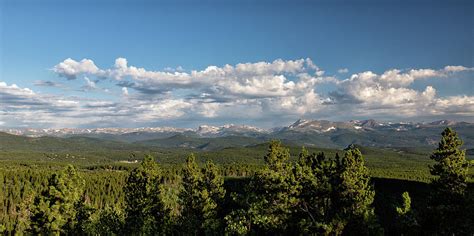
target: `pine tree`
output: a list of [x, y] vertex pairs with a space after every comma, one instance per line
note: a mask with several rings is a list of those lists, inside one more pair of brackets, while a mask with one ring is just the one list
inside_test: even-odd
[[263, 170], [256, 173], [252, 179], [250, 184], [247, 198], [248, 206], [246, 210], [237, 210], [228, 215], [226, 219], [228, 225], [227, 232], [234, 234], [242, 234], [247, 233], [251, 230], [258, 233], [275, 234], [280, 234], [290, 231], [295, 225], [292, 219], [297, 203], [297, 197], [300, 187], [297, 182], [293, 170], [293, 166], [289, 162], [290, 154], [288, 149], [281, 146], [281, 143], [277, 141], [271, 141], [268, 151], [264, 158], [266, 164]]
[[330, 159], [326, 159], [324, 153], [314, 154], [310, 154], [303, 148], [298, 163], [295, 168], [295, 172], [297, 176], [297, 180], [301, 188], [298, 198], [298, 212], [296, 216], [299, 230], [302, 234], [315, 233], [322, 235], [339, 234], [341, 230], [338, 226], [338, 221], [332, 210], [333, 204], [332, 194], [333, 190], [332, 182], [336, 176], [336, 162]]
[[62, 233], [66, 233], [75, 227], [76, 210], [75, 205], [80, 199], [85, 185], [84, 180], [78, 175], [77, 171], [73, 166], [69, 165], [65, 170], [58, 174], [53, 174], [48, 181], [48, 187], [39, 196], [35, 197], [34, 203], [31, 210], [31, 233], [38, 234], [58, 235]]
[[281, 144], [281, 142], [274, 140], [270, 143], [267, 153], [264, 157], [264, 159], [266, 166], [269, 170], [276, 171], [282, 170], [288, 167], [288, 161], [290, 157], [289, 151], [287, 148], [283, 148]]
[[202, 171], [203, 175], [202, 184], [201, 183], [203, 193], [202, 194], [204, 204], [203, 211], [204, 220], [203, 225], [207, 234], [213, 234], [217, 233], [221, 231], [222, 223], [219, 214], [223, 211], [222, 207], [226, 191], [223, 186], [224, 180], [220, 174], [218, 169], [216, 165], [210, 161], [208, 161], [205, 167]]
[[197, 234], [203, 230], [201, 223], [202, 223], [204, 219], [201, 213], [202, 206], [201, 197], [200, 184], [202, 180], [202, 175], [196, 162], [194, 154], [190, 154], [186, 160], [182, 175], [182, 184], [183, 188], [180, 193], [179, 197], [182, 208], [180, 222], [182, 232], [185, 232], [189, 234]]
[[356, 232], [359, 234], [371, 234], [378, 233], [380, 229], [376, 221], [374, 210], [372, 206], [374, 199], [375, 193], [371, 184], [368, 170], [365, 166], [362, 154], [357, 148], [350, 146], [346, 151], [344, 156], [337, 165], [336, 169], [337, 173], [337, 177], [334, 185], [336, 189], [333, 198], [334, 204], [333, 208], [339, 216], [340, 224], [344, 225], [344, 234], [352, 234]]
[[125, 197], [126, 219], [125, 232], [132, 234], [148, 234], [164, 232], [168, 229], [168, 211], [163, 204], [159, 188], [162, 183], [162, 178], [161, 171], [158, 165], [150, 155], [147, 155], [138, 168], [134, 169], [128, 176], [124, 189]]
[[437, 197], [443, 197], [443, 201], [458, 201], [460, 197], [464, 197], [467, 185], [467, 179], [468, 163], [465, 158], [465, 150], [459, 150], [463, 143], [461, 139], [458, 138], [457, 133], [450, 128], [446, 128], [442, 134], [442, 138], [438, 145], [438, 147], [430, 157], [433, 160], [438, 162], [431, 167], [431, 174], [439, 177], [431, 182], [434, 189], [439, 196]]
[[212, 162], [207, 162], [205, 168], [200, 169], [195, 161], [195, 157], [192, 153], [187, 159], [183, 172], [182, 182], [183, 188], [179, 196], [182, 207], [181, 218], [181, 232], [189, 234], [218, 234], [221, 230], [221, 221], [218, 214], [225, 195], [225, 190], [223, 187], [223, 178], [221, 177], [217, 168]]
[[120, 210], [109, 207], [106, 207], [100, 211], [99, 214], [98, 218], [95, 224], [94, 231], [95, 229], [94, 235], [119, 235], [123, 234], [124, 216], [123, 212], [120, 211]]
[[465, 150], [459, 150], [463, 143], [451, 128], [446, 128], [442, 133], [442, 137], [437, 148], [429, 158], [437, 162], [430, 169], [431, 174], [437, 177], [430, 183], [433, 191], [430, 200], [430, 212], [427, 214], [430, 222], [428, 228], [433, 229], [440, 234], [461, 234], [466, 233], [467, 223], [465, 217], [464, 207], [466, 203], [466, 195], [467, 181], [468, 163], [465, 158]]
[[399, 216], [404, 216], [410, 213], [411, 211], [411, 199], [408, 192], [404, 192], [402, 195], [402, 197], [403, 201], [401, 206], [397, 207], [396, 206], [396, 211]]
[[402, 195], [402, 205], [395, 207], [397, 215], [396, 220], [396, 224], [398, 232], [399, 233], [403, 235], [414, 234], [418, 232], [419, 230], [419, 226], [414, 212], [411, 205], [411, 199], [408, 192], [404, 192]]
[[75, 203], [76, 216], [74, 220], [75, 224], [74, 228], [73, 229], [69, 229], [69, 233], [75, 235], [86, 235], [91, 234], [92, 231], [94, 226], [93, 227], [93, 222], [92, 215], [95, 213], [96, 209], [90, 205], [90, 201], [86, 195], [83, 195], [80, 200]]

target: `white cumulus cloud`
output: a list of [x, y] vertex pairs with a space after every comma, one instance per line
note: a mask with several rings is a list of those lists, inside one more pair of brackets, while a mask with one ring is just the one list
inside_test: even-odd
[[[459, 73], [473, 73], [473, 68], [461, 66], [448, 66], [438, 69], [427, 68], [402, 70], [392, 69], [379, 73], [368, 71], [353, 74], [341, 79], [347, 71], [343, 69], [335, 76], [324, 76], [325, 72], [310, 59], [285, 60], [279, 59], [268, 62], [249, 62], [220, 66], [210, 65], [200, 70], [166, 69], [162, 71], [156, 71], [130, 65], [126, 58], [117, 58], [111, 68], [100, 68], [90, 59], [74, 60], [69, 58], [55, 65], [52, 70], [59, 76], [70, 80], [82, 76], [85, 84], [82, 88], [87, 92], [92, 90], [96, 93], [108, 91], [101, 100], [87, 95], [83, 97], [63, 95], [44, 94], [12, 84], [0, 82], [0, 115], [5, 126], [41, 124], [43, 126], [119, 126], [125, 124], [153, 124], [157, 122], [177, 121], [191, 121], [205, 123], [209, 119], [225, 121], [229, 123], [238, 120], [242, 123], [254, 120], [264, 123], [278, 124], [279, 121], [288, 120], [302, 116], [314, 118], [362, 117], [371, 118], [400, 118], [448, 116], [465, 118], [474, 116], [474, 98], [472, 94], [458, 94], [444, 95], [443, 88], [427, 83], [433, 79], [447, 80], [457, 78]], [[36, 84], [55, 88], [55, 81]], [[96, 82], [100, 79], [108, 80], [99, 89]], [[414, 86], [416, 80], [424, 80], [424, 87]], [[116, 89], [105, 87], [111, 83], [120, 86]]]
[[98, 76], [99, 75], [103, 73], [103, 71], [99, 70], [99, 69], [92, 60], [88, 59], [83, 59], [80, 61], [76, 61], [70, 58], [67, 59], [53, 67], [53, 71], [59, 75], [71, 80], [76, 79], [77, 75], [84, 74], [89, 74]]
[[122, 87], [122, 95], [124, 96], [128, 96], [129, 94], [127, 87]]

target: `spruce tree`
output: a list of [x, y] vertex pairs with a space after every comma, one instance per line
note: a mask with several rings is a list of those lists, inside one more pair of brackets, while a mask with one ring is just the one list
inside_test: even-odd
[[162, 176], [161, 171], [158, 165], [150, 155], [146, 155], [140, 166], [132, 171], [127, 178], [124, 189], [125, 197], [125, 210], [126, 214], [125, 225], [125, 232], [131, 234], [154, 234], [166, 232], [168, 228], [168, 211], [164, 206], [159, 188], [162, 183]]
[[431, 174], [437, 177], [431, 182], [432, 194], [430, 198], [430, 210], [428, 213], [429, 222], [427, 227], [434, 230], [440, 234], [460, 234], [467, 233], [467, 223], [464, 210], [466, 202], [467, 174], [468, 170], [468, 163], [465, 158], [465, 150], [460, 149], [463, 143], [458, 137], [457, 133], [450, 128], [446, 128], [442, 133], [442, 137], [437, 149], [433, 153], [430, 158], [436, 162], [430, 169]]
[[48, 180], [48, 186], [39, 196], [35, 197], [31, 212], [31, 232], [35, 234], [50, 235], [56, 235], [68, 233], [72, 229], [75, 227], [76, 212], [75, 205], [80, 199], [85, 185], [84, 180], [78, 175], [77, 171], [73, 166], [69, 165], [66, 169], [58, 174], [53, 174]]

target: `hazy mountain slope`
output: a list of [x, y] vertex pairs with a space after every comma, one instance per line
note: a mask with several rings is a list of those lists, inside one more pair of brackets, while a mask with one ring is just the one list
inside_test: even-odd
[[131, 133], [115, 134], [106, 134], [108, 133], [100, 134], [90, 134], [70, 135], [66, 136], [69, 137], [74, 137], [78, 136], [96, 138], [107, 140], [125, 142], [131, 143], [136, 142], [148, 140], [159, 139], [171, 137], [181, 133], [175, 132], [129, 132]]
[[0, 132], [0, 151], [19, 151], [17, 150], [25, 151], [48, 152], [62, 151], [101, 150], [116, 150], [135, 149], [140, 148], [145, 148], [135, 144], [134, 145], [121, 142], [105, 140], [96, 138], [84, 137], [71, 137], [67, 138], [49, 137], [41, 137], [35, 138], [13, 135]]
[[231, 136], [211, 138], [203, 138], [186, 136], [186, 135], [179, 134], [171, 137], [166, 138], [162, 139], [156, 139], [138, 142], [135, 143], [146, 146], [168, 148], [187, 148], [207, 150], [214, 150], [229, 147], [237, 147], [253, 145], [261, 143], [265, 141], [265, 140], [250, 137], [236, 136]]

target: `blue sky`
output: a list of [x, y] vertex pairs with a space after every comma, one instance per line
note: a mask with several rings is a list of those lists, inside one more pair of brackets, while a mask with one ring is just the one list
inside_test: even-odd
[[[2, 0], [0, 4], [1, 45], [0, 80], [3, 92], [0, 96], [0, 125], [9, 127], [114, 126], [149, 126], [160, 125], [193, 126], [204, 123], [212, 124], [241, 123], [265, 126], [283, 125], [298, 118], [343, 120], [373, 118], [388, 120], [429, 120], [444, 118], [472, 121], [474, 113], [473, 89], [474, 45], [474, 3], [469, 1], [205, 1], [18, 1]], [[117, 77], [116, 58], [126, 58], [128, 71]], [[97, 71], [81, 70], [83, 58], [91, 60]], [[204, 73], [211, 65], [223, 70], [219, 75]], [[259, 73], [258, 62], [267, 62], [265, 73]], [[135, 74], [131, 66], [142, 68], [149, 73]], [[294, 68], [286, 64], [303, 59], [303, 64]], [[242, 71], [237, 70], [237, 64], [253, 64]], [[70, 79], [71, 71], [65, 71], [65, 67], [75, 70], [74, 79]], [[199, 78], [191, 76], [193, 71], [202, 72]], [[233, 66], [234, 70], [224, 70], [226, 64]], [[89, 104], [103, 104], [100, 109]], [[435, 94], [422, 95], [435, 89]], [[374, 75], [362, 74], [370, 70]], [[397, 68], [398, 73], [387, 73]], [[415, 72], [410, 70], [433, 70]]]

